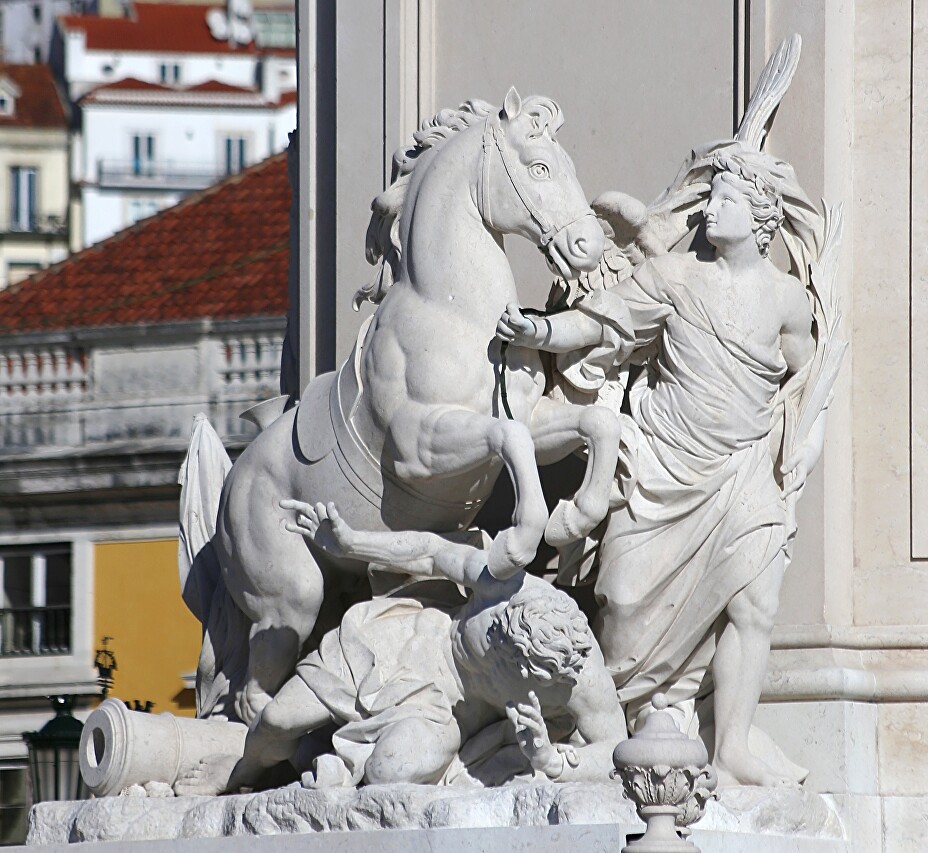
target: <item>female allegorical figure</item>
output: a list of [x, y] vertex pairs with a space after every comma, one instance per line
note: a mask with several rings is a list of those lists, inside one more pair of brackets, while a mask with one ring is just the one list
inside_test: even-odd
[[[628, 393], [632, 418], [627, 427], [637, 446], [637, 483], [626, 505], [612, 513], [602, 541], [595, 592], [600, 608], [595, 632], [631, 722], [659, 690], [679, 705], [706, 691], [711, 663], [716, 727], [715, 765], [723, 783], [773, 785], [785, 780], [749, 750], [748, 736], [765, 676], [772, 628], [793, 527], [787, 507], [821, 453], [824, 433], [824, 409], [805, 439], [785, 460], [786, 490], [777, 483], [770, 441], [778, 395], [787, 378], [806, 367], [815, 352], [809, 298], [801, 281], [778, 270], [767, 257], [769, 244], [784, 218], [780, 179], [793, 170], [769, 156], [734, 145], [717, 151], [709, 162], [714, 174], [705, 219], [705, 234], [714, 251], [665, 254], [648, 260], [606, 292], [623, 297], [634, 328], [634, 349], [658, 343], [658, 352]], [[543, 319], [525, 318], [512, 305], [500, 322], [500, 335], [520, 345], [559, 352], [602, 344], [604, 320], [591, 311], [573, 310]], [[789, 196], [802, 196], [790, 179]]]

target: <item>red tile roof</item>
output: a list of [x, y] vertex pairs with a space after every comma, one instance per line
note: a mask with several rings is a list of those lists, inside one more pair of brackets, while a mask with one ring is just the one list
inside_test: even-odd
[[211, 106], [278, 109], [296, 104], [297, 96], [295, 91], [281, 92], [277, 101], [268, 101], [260, 90], [236, 86], [215, 80], [211, 80], [185, 88], [143, 81], [130, 77], [94, 88], [79, 100], [82, 105], [101, 104], [111, 104], [182, 107], [188, 106], [197, 107]]
[[156, 91], [171, 92], [180, 91], [184, 92], [229, 93], [242, 93], [253, 94], [257, 91], [253, 88], [241, 87], [215, 80], [210, 80], [191, 86], [182, 88], [143, 80], [133, 77], [129, 77], [101, 85], [93, 89], [91, 94], [107, 91]]
[[215, 80], [209, 80], [187, 88], [184, 91], [191, 92], [241, 93], [245, 92], [250, 93], [256, 90], [241, 87]]
[[287, 307], [287, 276], [289, 256], [288, 225], [290, 194], [286, 171], [286, 154], [279, 154], [144, 221], [0, 293], [0, 334], [74, 328], [285, 315]]
[[134, 77], [128, 77], [113, 82], [104, 84], [94, 89], [93, 92], [118, 90], [140, 91], [141, 90], [166, 91], [172, 91], [171, 87], [166, 85], [141, 80]]
[[295, 56], [295, 49], [258, 49], [254, 43], [244, 46], [231, 46], [225, 41], [213, 38], [206, 21], [206, 14], [211, 9], [224, 8], [226, 3], [219, 1], [210, 4], [136, 3], [131, 17], [121, 18], [75, 15], [62, 16], [58, 19], [65, 30], [83, 30], [86, 34], [86, 45], [89, 50], [134, 51], [177, 53], [247, 54], [263, 52]]
[[7, 127], [56, 128], [67, 129], [68, 123], [64, 106], [50, 69], [47, 65], [22, 65], [0, 64], [0, 78], [5, 77], [9, 78], [19, 90], [20, 94], [15, 100], [15, 111], [13, 115], [0, 115], [0, 128]]

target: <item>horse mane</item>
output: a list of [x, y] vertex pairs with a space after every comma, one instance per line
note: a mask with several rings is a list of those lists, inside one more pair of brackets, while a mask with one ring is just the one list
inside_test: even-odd
[[400, 220], [411, 175], [423, 153], [439, 148], [456, 133], [467, 129], [483, 121], [495, 108], [483, 100], [469, 100], [456, 109], [442, 109], [430, 119], [424, 120], [409, 142], [394, 153], [390, 187], [373, 199], [371, 207], [372, 213], [366, 236], [366, 258], [371, 265], [380, 265], [372, 281], [357, 291], [352, 302], [357, 311], [363, 301], [379, 304], [395, 280], [401, 255], [401, 246], [398, 233]]

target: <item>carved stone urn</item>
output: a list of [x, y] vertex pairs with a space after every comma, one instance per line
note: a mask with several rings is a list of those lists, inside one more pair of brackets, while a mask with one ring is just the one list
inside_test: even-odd
[[668, 711], [665, 694], [655, 694], [652, 704], [655, 710], [649, 715], [644, 724], [631, 738], [619, 744], [613, 752], [614, 776], [621, 779], [626, 797], [634, 802], [639, 816], [647, 825], [644, 835], [623, 848], [623, 853], [698, 853], [699, 848], [685, 839], [690, 833], [689, 827], [703, 816], [708, 800], [716, 798], [717, 774], [708, 762], [707, 750], [700, 739], [685, 737]]

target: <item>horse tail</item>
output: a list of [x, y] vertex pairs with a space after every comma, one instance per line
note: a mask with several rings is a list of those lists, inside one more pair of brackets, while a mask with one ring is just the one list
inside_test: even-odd
[[232, 600], [226, 588], [217, 554], [213, 544], [223, 484], [232, 464], [216, 433], [202, 413], [196, 416], [188, 452], [180, 469], [178, 481], [181, 486], [178, 568], [183, 601], [202, 624], [203, 636], [197, 674], [197, 716], [237, 719], [232, 703], [236, 690], [243, 681], [247, 662], [247, 639], [249, 631], [247, 618]]
[[206, 624], [211, 600], [220, 575], [218, 561], [212, 548], [211, 540], [215, 533], [221, 492], [224, 481], [231, 467], [231, 462], [218, 436], [203, 413], [196, 414], [188, 451], [179, 471], [178, 482], [181, 487], [178, 554], [179, 579], [184, 602], [201, 623]]

